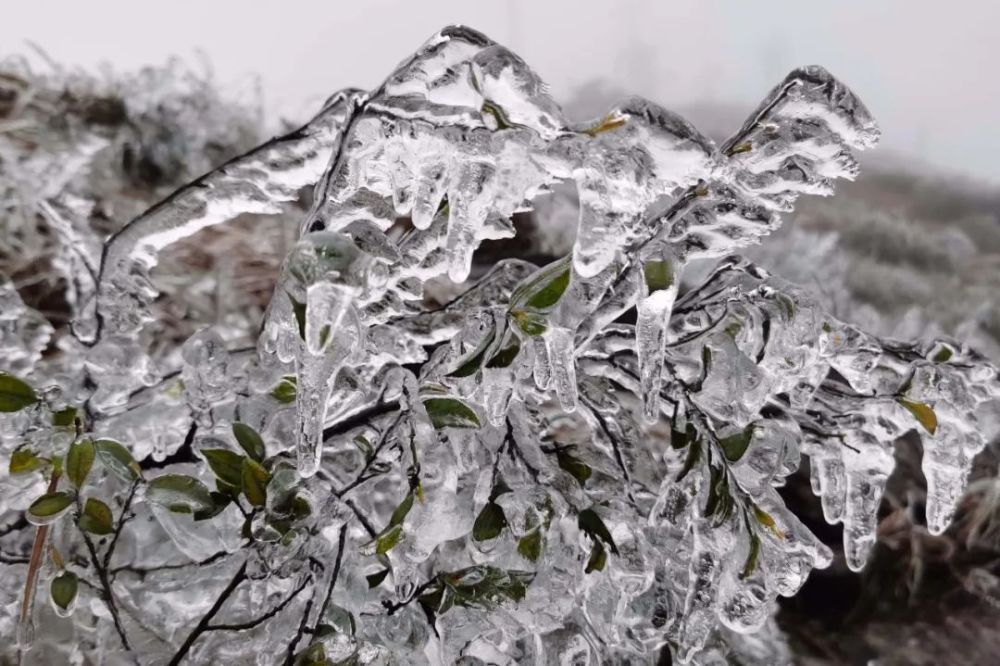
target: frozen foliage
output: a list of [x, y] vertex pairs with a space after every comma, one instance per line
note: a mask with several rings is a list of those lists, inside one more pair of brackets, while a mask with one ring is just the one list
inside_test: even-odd
[[[7, 607], [0, 624], [33, 659], [114, 663], [481, 664], [653, 663], [666, 648], [682, 663], [717, 663], [732, 649], [745, 664], [788, 660], [771, 615], [777, 595], [795, 595], [812, 568], [828, 566], [833, 555], [785, 506], [776, 491], [806, 453], [827, 520], [842, 523], [848, 566], [861, 570], [875, 540], [875, 512], [893, 462], [892, 441], [915, 427], [923, 433], [928, 528], [938, 534], [948, 525], [985, 434], [978, 424], [1000, 397], [996, 367], [954, 340], [906, 343], [871, 336], [825, 311], [811, 294], [730, 253], [771, 233], [800, 194], [831, 195], [834, 180], [857, 175], [854, 151], [874, 146], [879, 132], [859, 99], [819, 66], [795, 70], [773, 90], [733, 137], [718, 147], [683, 119], [642, 98], [629, 98], [592, 123], [569, 125], [541, 81], [517, 56], [472, 30], [454, 26], [438, 33], [372, 92], [341, 91], [304, 127], [241, 155], [174, 192], [107, 239], [99, 263], [94, 249], [61, 260], [71, 278], [79, 360], [39, 364], [52, 328], [3, 282], [0, 436], [11, 474], [0, 487], [0, 511], [25, 513], [35, 532], [14, 518], [5, 533], [32, 552], [4, 567]], [[199, 331], [172, 354], [152, 349], [145, 329], [154, 319], [158, 252], [183, 238], [246, 213], [274, 214], [312, 183], [316, 194], [279, 272], [255, 348], [232, 348], [224, 326]], [[576, 186], [580, 221], [572, 254], [541, 269], [519, 259], [500, 262], [439, 309], [423, 307], [424, 284], [441, 276], [466, 283], [480, 242], [514, 235], [509, 218], [558, 185]], [[726, 257], [699, 285], [681, 290], [684, 266], [703, 257]], [[57, 212], [63, 198], [40, 193], [41, 205]], [[73, 231], [54, 213], [50, 224], [66, 240]]]

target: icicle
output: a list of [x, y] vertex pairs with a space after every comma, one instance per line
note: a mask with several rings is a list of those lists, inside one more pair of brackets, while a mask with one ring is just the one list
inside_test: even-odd
[[552, 381], [555, 385], [555, 390], [561, 405], [568, 412], [575, 411], [578, 402], [575, 360], [574, 331], [553, 326], [546, 330], [542, 336], [550, 365]]
[[453, 282], [463, 282], [468, 276], [471, 269], [472, 256], [476, 246], [476, 236], [486, 219], [494, 197], [492, 181], [496, 170], [490, 165], [483, 162], [473, 162], [463, 166], [449, 191], [449, 220], [446, 247], [449, 265], [448, 274]]
[[672, 309], [678, 290], [678, 279], [672, 262], [668, 260], [655, 260], [646, 265], [646, 280], [651, 293], [640, 301], [637, 307], [636, 346], [643, 403], [643, 418], [649, 424], [655, 423], [660, 416], [660, 395], [666, 340]]

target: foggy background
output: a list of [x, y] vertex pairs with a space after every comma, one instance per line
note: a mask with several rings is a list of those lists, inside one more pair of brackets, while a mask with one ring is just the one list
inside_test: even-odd
[[[733, 129], [758, 100], [793, 67], [821, 63], [856, 91], [883, 127], [884, 141], [872, 160], [930, 166], [1000, 185], [1000, 133], [996, 126], [1000, 104], [1000, 78], [994, 70], [1000, 58], [996, 27], [1000, 22], [1000, 4], [981, 0], [841, 0], [829, 2], [778, 0], [762, 2], [697, 0], [595, 2], [586, 0], [536, 2], [511, 0], [482, 3], [452, 0], [433, 2], [393, 1], [346, 2], [298, 0], [264, 3], [229, 0], [177, 0], [167, 3], [57, 1], [7, 3], [0, 25], [0, 55], [26, 52], [26, 40], [41, 46], [56, 62], [92, 69], [106, 61], [116, 70], [129, 70], [179, 56], [197, 65], [197, 51], [204, 53], [218, 84], [254, 95], [256, 76], [268, 120], [305, 120], [333, 90], [349, 86], [371, 88], [436, 30], [450, 23], [466, 23], [519, 53], [548, 83], [572, 116], [585, 103], [593, 114], [623, 93], [640, 94], [681, 112], [706, 106], [722, 108]], [[597, 80], [609, 85], [592, 87], [586, 100], [577, 100], [580, 88]]]

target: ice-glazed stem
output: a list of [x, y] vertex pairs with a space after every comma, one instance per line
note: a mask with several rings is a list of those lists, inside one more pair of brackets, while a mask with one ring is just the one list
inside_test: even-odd
[[281, 212], [281, 204], [297, 199], [301, 188], [317, 182], [323, 174], [340, 139], [343, 125], [362, 93], [352, 90], [345, 90], [333, 96], [318, 115], [304, 126], [286, 135], [273, 139], [230, 161], [184, 186], [133, 220], [106, 242], [99, 281], [97, 313], [100, 320], [100, 335], [135, 333], [148, 318], [146, 306], [157, 294], [148, 276], [149, 269], [156, 264], [158, 251], [202, 229], [225, 222], [245, 213], [270, 214]]
[[660, 399], [666, 340], [672, 309], [678, 292], [677, 281], [673, 280], [669, 287], [655, 291], [639, 302], [637, 308], [636, 345], [643, 404], [643, 418], [649, 424], [655, 423], [659, 417]]
[[[23, 649], [29, 648], [34, 641], [34, 626], [32, 616], [33, 606], [38, 577], [42, 564], [45, 546], [49, 531], [49, 524], [38, 526], [35, 535], [31, 552], [16, 632], [17, 644]], [[56, 491], [60, 476], [59, 472], [53, 471], [46, 493], [52, 493]]]

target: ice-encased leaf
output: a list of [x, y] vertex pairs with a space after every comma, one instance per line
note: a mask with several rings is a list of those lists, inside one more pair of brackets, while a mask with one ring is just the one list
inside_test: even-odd
[[165, 474], [150, 480], [146, 487], [145, 494], [145, 499], [149, 502], [162, 506], [174, 513], [184, 513], [191, 514], [212, 509], [214, 505], [214, 501], [207, 487], [199, 480], [190, 476], [177, 474]]
[[47, 493], [32, 502], [27, 509], [27, 519], [35, 525], [47, 525], [54, 522], [66, 513], [73, 503], [73, 495], [66, 492], [57, 491]]
[[92, 497], [87, 499], [78, 522], [81, 529], [96, 535], [106, 535], [112, 533], [113, 529], [113, 516], [110, 508], [103, 501]]
[[0, 412], [15, 412], [30, 406], [38, 401], [37, 395], [32, 387], [23, 381], [7, 373], [0, 372]]
[[263, 461], [266, 454], [266, 448], [262, 439], [255, 429], [248, 425], [240, 422], [236, 422], [232, 424], [232, 431], [237, 441], [250, 458], [258, 462]]
[[141, 477], [141, 469], [127, 449], [115, 440], [102, 439], [94, 442], [95, 451], [104, 466], [116, 476], [123, 481], [130, 483]]
[[440, 429], [448, 427], [453, 428], [481, 428], [481, 423], [476, 413], [467, 404], [455, 398], [441, 398], [429, 398], [423, 401], [424, 406], [431, 421], [435, 428]]
[[56, 611], [59, 615], [64, 617], [69, 615], [72, 611], [76, 601], [78, 593], [78, 577], [73, 572], [67, 571], [63, 571], [53, 578], [50, 585], [50, 597]]
[[79, 489], [85, 484], [95, 458], [96, 453], [94, 443], [89, 439], [82, 439], [73, 442], [67, 451], [64, 469], [67, 477], [75, 488]]

